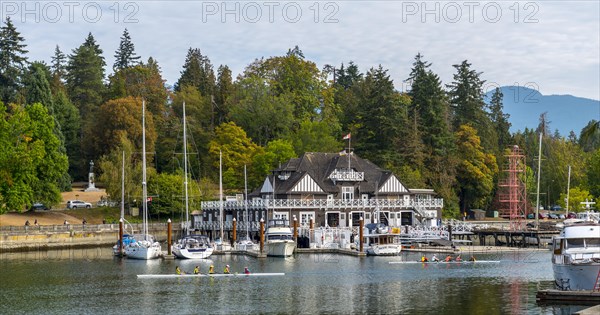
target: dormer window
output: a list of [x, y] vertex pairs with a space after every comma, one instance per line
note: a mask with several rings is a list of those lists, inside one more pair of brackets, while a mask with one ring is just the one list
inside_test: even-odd
[[354, 194], [354, 187], [352, 186], [342, 186], [342, 199], [345, 200], [353, 200]]
[[281, 172], [278, 176], [279, 179], [283, 181], [287, 180], [291, 175], [291, 172], [287, 171], [283, 171], [285, 172]]

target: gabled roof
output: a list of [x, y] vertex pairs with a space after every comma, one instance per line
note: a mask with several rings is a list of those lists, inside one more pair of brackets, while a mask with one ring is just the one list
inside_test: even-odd
[[[383, 186], [392, 178], [394, 182], [393, 187], [400, 187], [404, 188], [405, 192], [410, 192], [393, 175], [391, 171], [381, 169], [370, 161], [361, 158], [353, 154], [327, 153], [307, 152], [300, 157], [291, 159], [279, 168], [275, 170], [276, 177], [275, 188], [278, 194], [285, 194], [289, 193], [308, 175], [322, 189], [322, 193], [327, 194], [331, 194], [339, 192], [338, 184], [329, 178], [330, 174], [335, 170], [348, 169], [348, 163], [350, 159], [350, 166], [355, 172], [364, 172], [364, 181], [352, 183], [358, 186], [360, 193], [364, 193], [375, 194], [376, 190]], [[402, 190], [398, 191], [387, 190], [387, 193], [402, 193]], [[271, 183], [274, 176], [271, 175], [267, 177]]]

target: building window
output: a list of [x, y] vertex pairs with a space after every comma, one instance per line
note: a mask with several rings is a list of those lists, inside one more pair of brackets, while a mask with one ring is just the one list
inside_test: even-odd
[[276, 219], [285, 220], [289, 220], [289, 213], [287, 212], [275, 212], [274, 210], [273, 214], [273, 218]]
[[369, 199], [369, 195], [367, 194], [362, 194], [362, 200], [368, 200]]
[[309, 225], [310, 223], [310, 221], [311, 217], [314, 221], [315, 216], [315, 212], [300, 212], [300, 225]]
[[353, 200], [354, 192], [354, 187], [352, 186], [343, 186], [342, 189], [342, 199], [345, 200]]

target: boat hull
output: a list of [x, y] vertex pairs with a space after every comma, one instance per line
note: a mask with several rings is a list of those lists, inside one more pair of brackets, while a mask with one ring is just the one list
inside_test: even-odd
[[181, 248], [177, 246], [173, 246], [172, 249], [173, 254], [178, 258], [183, 259], [205, 259], [211, 256], [213, 252], [213, 248], [199, 248], [195, 249]]
[[287, 257], [292, 256], [294, 251], [296, 247], [296, 243], [294, 241], [287, 240], [283, 241], [277, 241], [267, 242], [265, 245], [265, 249], [267, 253], [267, 256], [278, 257]]
[[553, 267], [554, 276], [556, 285], [559, 290], [570, 291], [589, 290], [593, 290], [596, 282], [597, 277], [600, 271], [600, 263], [588, 263], [586, 264], [554, 264]]
[[125, 247], [125, 254], [128, 258], [132, 259], [145, 260], [157, 259], [157, 258], [161, 257], [162, 253], [161, 247], [159, 243], [155, 242], [154, 243], [148, 242], [137, 242]]
[[367, 249], [367, 254], [369, 255], [380, 256], [389, 256], [396, 255], [400, 254], [402, 248], [400, 244], [390, 244], [386, 245], [379, 245], [369, 246]]

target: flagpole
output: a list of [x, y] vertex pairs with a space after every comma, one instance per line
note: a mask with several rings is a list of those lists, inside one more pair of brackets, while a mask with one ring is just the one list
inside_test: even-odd
[[348, 171], [352, 170], [351, 169], [351, 162], [350, 158], [351, 150], [351, 133], [349, 133], [348, 142]]

